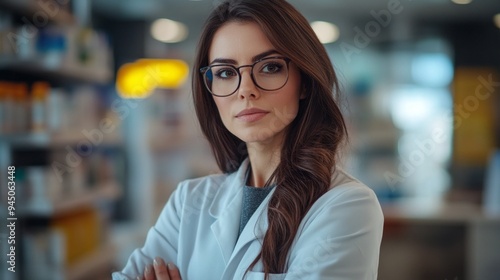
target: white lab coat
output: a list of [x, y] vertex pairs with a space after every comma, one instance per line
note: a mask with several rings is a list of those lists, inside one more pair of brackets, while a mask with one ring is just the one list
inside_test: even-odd
[[[180, 270], [183, 280], [231, 279], [265, 279], [260, 261], [245, 277], [245, 272], [260, 251], [262, 242], [267, 226], [267, 206], [274, 189], [265, 199], [250, 219], [238, 239], [239, 222], [242, 204], [242, 193], [248, 162], [248, 158], [242, 164], [238, 171], [231, 174], [218, 174], [181, 182], [167, 203], [154, 226], [149, 230], [144, 247], [134, 250], [122, 272], [113, 273], [113, 280], [132, 279], [143, 273], [145, 266], [152, 263], [154, 257], [158, 256], [177, 265]], [[354, 280], [377, 279], [379, 252], [383, 228], [383, 215], [378, 201], [372, 190], [344, 172], [337, 168], [332, 177], [331, 189], [315, 202], [303, 219], [289, 253], [287, 273], [271, 275], [270, 280], [283, 279], [321, 279]]]

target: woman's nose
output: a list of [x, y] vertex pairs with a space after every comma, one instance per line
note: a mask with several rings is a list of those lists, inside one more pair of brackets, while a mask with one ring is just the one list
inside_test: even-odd
[[241, 69], [240, 72], [241, 77], [240, 86], [238, 92], [238, 94], [241, 99], [248, 98], [257, 98], [261, 95], [251, 76], [251, 71], [250, 67], [245, 69]]

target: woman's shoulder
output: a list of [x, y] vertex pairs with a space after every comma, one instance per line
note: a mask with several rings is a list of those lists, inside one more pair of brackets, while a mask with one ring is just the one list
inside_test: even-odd
[[373, 190], [350, 174], [339, 167], [337, 167], [333, 170], [330, 185], [330, 189], [326, 194], [331, 197], [335, 197], [342, 196], [348, 194], [359, 196], [367, 196], [372, 198], [376, 200], [376, 196]]
[[315, 213], [325, 213], [342, 210], [342, 211], [355, 212], [382, 217], [382, 211], [377, 197], [372, 189], [342, 169], [337, 167], [332, 173], [332, 177], [329, 190], [318, 199], [311, 209], [311, 214]]
[[[350, 279], [376, 279], [376, 275], [380, 243], [382, 238], [384, 220], [380, 205], [373, 191], [367, 186], [340, 168], [336, 168], [332, 173], [331, 188], [316, 201], [305, 216], [299, 229], [295, 244], [291, 252], [289, 274], [292, 278], [305, 279], [307, 275], [316, 273], [346, 279], [343, 275]], [[317, 264], [313, 272], [308, 265], [311, 259]], [[362, 271], [358, 267], [363, 267]]]
[[216, 190], [225, 185], [226, 181], [231, 177], [231, 174], [218, 173], [216, 174], [212, 174], [200, 177], [187, 179], [180, 182], [177, 188], [182, 192], [190, 193], [195, 192], [210, 192]]
[[180, 182], [180, 185], [186, 188], [194, 188], [201, 187], [206, 185], [223, 183], [231, 174], [219, 173], [214, 173], [216, 174], [211, 174], [199, 177], [192, 178], [186, 179]]
[[362, 228], [366, 229], [371, 228], [376, 229], [378, 235], [381, 231], [384, 219], [380, 204], [373, 190], [340, 168], [336, 168], [332, 174], [330, 190], [321, 196], [312, 206], [304, 219], [304, 230], [308, 229], [308, 232], [318, 232], [320, 228], [325, 228], [327, 232], [345, 233], [354, 232]]
[[185, 191], [209, 191], [213, 189], [233, 189], [238, 186], [243, 182], [245, 175], [246, 170], [248, 167], [248, 160], [246, 160], [241, 163], [240, 167], [236, 171], [229, 173], [217, 173], [211, 174], [204, 176], [185, 180], [179, 183], [179, 187]]
[[209, 202], [215, 199], [219, 200], [231, 197], [231, 194], [237, 191], [236, 184], [234, 183], [236, 175], [235, 173], [218, 173], [185, 180], [179, 183], [176, 191], [178, 195], [182, 197], [182, 201], [186, 199], [191, 200]]

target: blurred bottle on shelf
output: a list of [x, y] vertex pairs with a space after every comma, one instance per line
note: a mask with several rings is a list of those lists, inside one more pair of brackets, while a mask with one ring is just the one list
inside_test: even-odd
[[34, 28], [33, 26], [27, 25], [23, 25], [16, 28], [14, 28], [7, 34], [7, 38], [11, 45], [12, 50], [11, 54], [16, 56], [21, 59], [30, 59], [36, 56], [36, 44], [38, 36], [38, 32]]
[[13, 119], [14, 123], [13, 128], [14, 126], [13, 133], [20, 133], [28, 130], [29, 123], [28, 118], [30, 114], [29, 112], [28, 91], [28, 85], [25, 83], [19, 83], [14, 86], [13, 90], [14, 94], [14, 117]]
[[27, 267], [24, 269], [25, 279], [56, 280], [64, 280], [65, 242], [65, 238], [63, 234], [60, 230], [53, 228], [34, 228], [27, 231], [22, 237], [22, 241], [24, 245], [23, 250], [23, 257]]
[[61, 128], [62, 130], [63, 123], [66, 117], [64, 114], [67, 103], [67, 96], [66, 98], [67, 93], [64, 89], [60, 88], [52, 88], [48, 97], [47, 104], [48, 105], [47, 110], [47, 128], [49, 132], [54, 133], [60, 132]]
[[50, 212], [51, 204], [47, 197], [46, 193], [47, 189], [47, 175], [46, 168], [42, 167], [32, 167], [27, 169], [27, 187], [29, 190], [29, 197], [25, 197], [26, 200], [22, 199], [21, 200], [30, 210], [39, 211], [40, 213], [45, 212]]
[[5, 82], [0, 81], [0, 134], [4, 134], [7, 132], [7, 128], [5, 127], [7, 122], [6, 117], [7, 119], [7, 83]]
[[46, 122], [47, 124], [47, 99], [50, 89], [50, 85], [46, 82], [35, 82], [32, 87], [32, 94], [31, 127], [33, 132], [42, 132], [46, 131], [47, 127]]
[[12, 29], [4, 26], [4, 27], [0, 29], [0, 57], [4, 57], [14, 55], [15, 53], [15, 47], [9, 39], [8, 34], [12, 32]]
[[14, 92], [15, 84], [6, 82], [4, 86], [5, 88], [5, 121], [4, 126], [3, 124], [6, 133], [11, 133], [15, 131], [14, 122]]
[[64, 30], [59, 27], [48, 27], [40, 30], [38, 37], [36, 41], [36, 51], [43, 60], [44, 65], [49, 68], [56, 68], [60, 66], [65, 54], [67, 51], [67, 38], [64, 33]]

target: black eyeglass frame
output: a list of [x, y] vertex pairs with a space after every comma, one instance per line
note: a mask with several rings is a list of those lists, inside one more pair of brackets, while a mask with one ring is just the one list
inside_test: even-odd
[[[278, 90], [282, 88], [287, 84], [289, 76], [289, 64], [292, 59], [282, 56], [275, 56], [271, 57], [266, 57], [258, 60], [251, 64], [243, 65], [236, 67], [230, 64], [215, 64], [206, 66], [199, 69], [206, 88], [212, 95], [219, 97], [225, 97], [230, 96], [236, 92], [239, 88], [241, 83], [242, 76], [239, 70], [244, 67], [251, 67], [250, 75], [254, 85], [263, 90], [268, 91], [274, 91]], [[253, 69], [256, 64], [269, 59], [282, 59], [286, 62], [287, 76], [285, 81], [282, 86], [278, 87], [279, 88], [269, 90], [261, 87], [256, 81], [253, 74]], [[229, 94], [225, 95], [219, 95], [212, 92], [207, 84], [205, 77], [206, 72], [211, 68], [216, 66], [227, 66], [234, 69], [238, 74], [238, 84], [235, 90]]]

